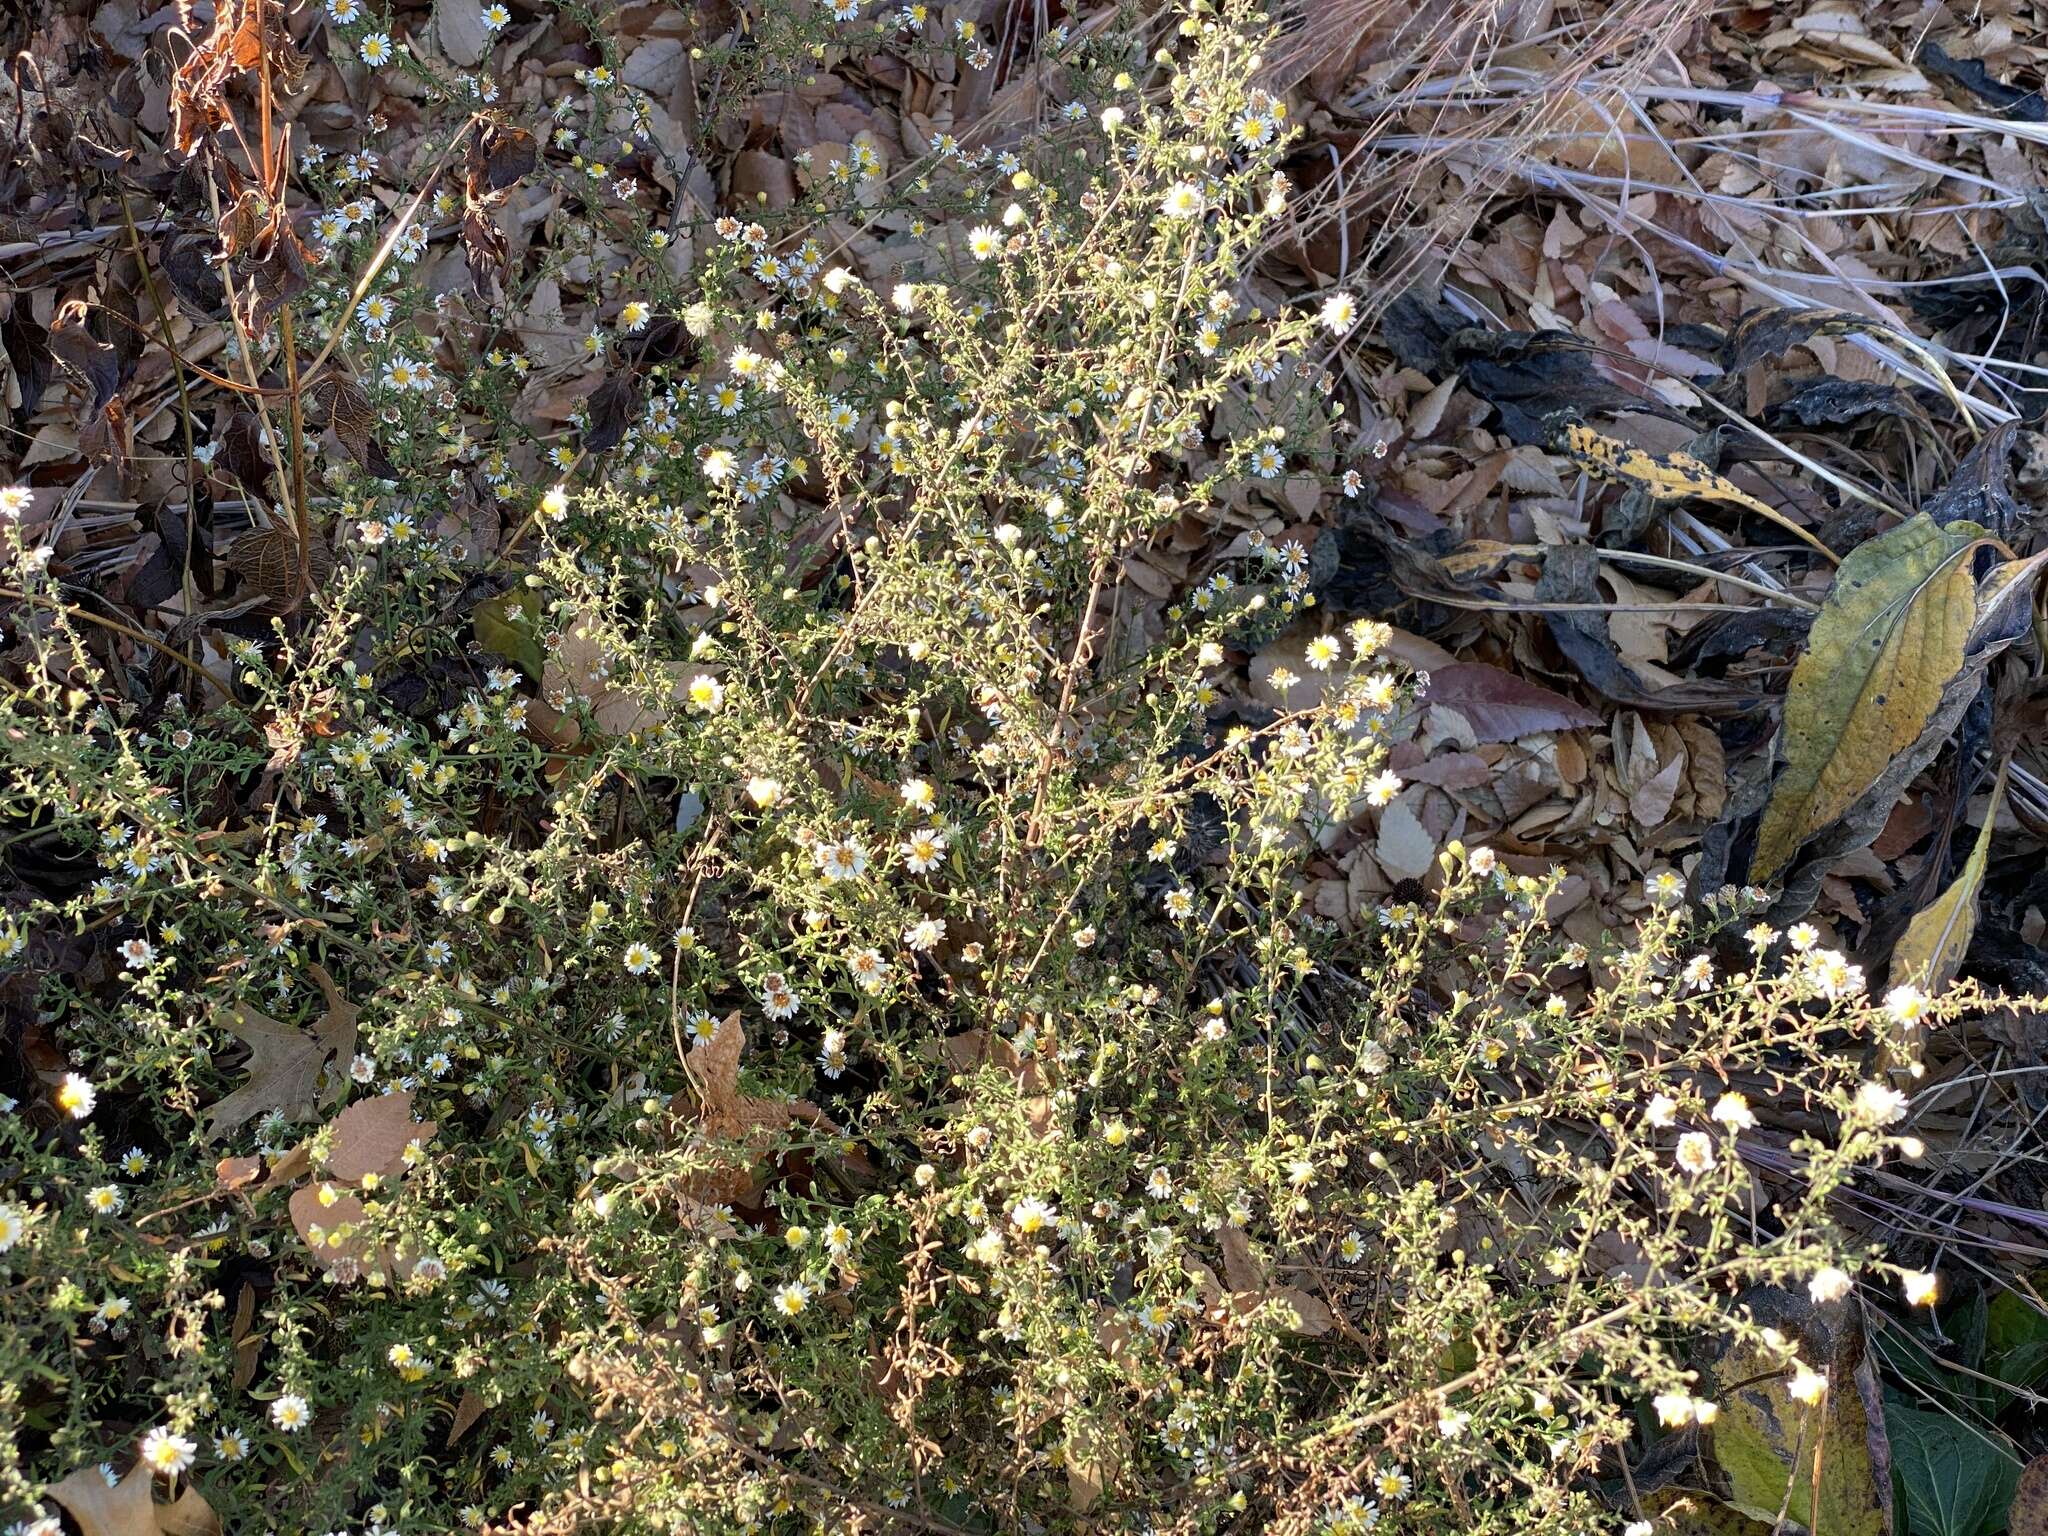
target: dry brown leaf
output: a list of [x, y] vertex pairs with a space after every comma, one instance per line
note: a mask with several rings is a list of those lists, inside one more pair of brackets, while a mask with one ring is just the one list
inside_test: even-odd
[[202, 1495], [189, 1485], [172, 1504], [157, 1504], [153, 1498], [154, 1475], [140, 1463], [110, 1489], [97, 1467], [82, 1468], [48, 1489], [46, 1493], [70, 1515], [85, 1536], [220, 1536], [221, 1522]]
[[323, 1180], [295, 1189], [288, 1204], [295, 1227], [315, 1261], [324, 1269], [346, 1280], [356, 1279], [372, 1268], [389, 1280], [397, 1258], [389, 1247], [374, 1251], [367, 1239], [355, 1235], [367, 1215], [364, 1204], [356, 1195]]
[[473, 1390], [466, 1390], [460, 1399], [454, 1412], [446, 1441], [447, 1446], [453, 1447], [482, 1417], [488, 1406], [482, 1396]]
[[[737, 1010], [720, 1023], [710, 1040], [692, 1048], [684, 1064], [700, 1098], [696, 1106], [678, 1108], [677, 1121], [693, 1146], [722, 1141], [738, 1142], [752, 1165], [766, 1150], [775, 1135], [795, 1119], [836, 1132], [837, 1126], [809, 1100], [761, 1099], [740, 1093], [737, 1072], [746, 1036]], [[733, 1204], [755, 1192], [756, 1182], [751, 1167], [707, 1169], [693, 1176], [681, 1191], [686, 1199], [709, 1204]]]
[[111, 1489], [95, 1465], [81, 1468], [47, 1490], [48, 1496], [68, 1512], [86, 1536], [158, 1536], [158, 1527], [152, 1495], [152, 1474], [139, 1464]]
[[[612, 661], [598, 635], [578, 616], [565, 623], [560, 643], [547, 653], [542, 680], [542, 695], [551, 701], [565, 694], [588, 701], [595, 725], [610, 736], [629, 735], [659, 724], [667, 715], [643, 701], [641, 696], [617, 685], [611, 678]], [[679, 708], [687, 695], [687, 682], [678, 674], [669, 679], [669, 697]]]
[[358, 1185], [371, 1172], [388, 1179], [403, 1171], [405, 1150], [413, 1143], [429, 1141], [437, 1131], [437, 1122], [414, 1122], [411, 1092], [398, 1090], [351, 1105], [333, 1121], [332, 1148], [325, 1169], [327, 1178]]

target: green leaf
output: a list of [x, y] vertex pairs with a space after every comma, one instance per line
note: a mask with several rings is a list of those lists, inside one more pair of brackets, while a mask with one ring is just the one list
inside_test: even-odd
[[1951, 1414], [1916, 1407], [1896, 1392], [1886, 1393], [1885, 1419], [1891, 1440], [1893, 1473], [1903, 1498], [1908, 1536], [1989, 1536], [2003, 1528], [2022, 1469], [2020, 1454], [2002, 1435], [1977, 1429]]
[[1840, 818], [1899, 755], [1913, 745], [1932, 718], [1948, 684], [1963, 668], [1965, 646], [1977, 616], [1977, 588], [1971, 555], [1985, 536], [1977, 525], [1960, 521], [1944, 528], [1922, 514], [1853, 550], [1844, 561], [1789, 682], [1781, 740], [1786, 761], [1761, 822], [1750, 879], [1762, 882], [1784, 869], [1802, 843]]
[[1991, 838], [2004, 792], [2007, 768], [2001, 764], [1981, 831], [1962, 873], [1934, 901], [1914, 915], [1906, 932], [1894, 950], [1892, 965], [1893, 984], [1910, 982], [1932, 993], [1951, 980], [1966, 954], [1974, 933], [1979, 895], [1986, 869]]
[[1987, 1370], [2009, 1386], [2023, 1390], [2032, 1388], [2048, 1374], [2048, 1319], [2036, 1305], [2016, 1290], [2000, 1290], [1991, 1298], [1988, 1309], [1985, 1358]]
[[479, 604], [471, 611], [471, 618], [478, 643], [485, 650], [515, 662], [531, 680], [538, 681], [544, 669], [545, 659], [539, 636], [538, 598], [516, 585], [502, 594]]

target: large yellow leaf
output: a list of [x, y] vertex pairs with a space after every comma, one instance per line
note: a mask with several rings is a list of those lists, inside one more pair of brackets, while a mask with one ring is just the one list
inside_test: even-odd
[[1916, 914], [1893, 953], [1892, 976], [1893, 984], [1912, 983], [1932, 993], [1951, 979], [1967, 951], [1974, 933], [1979, 893], [1986, 870], [1991, 837], [2004, 792], [2005, 769], [2002, 764], [1980, 833], [1962, 873], [1932, 902]]
[[1914, 745], [1933, 716], [1948, 684], [1963, 668], [1965, 647], [1979, 608], [1971, 555], [1984, 530], [1964, 521], [1940, 528], [1924, 513], [1855, 549], [1844, 562], [1790, 681], [1781, 738], [1785, 762], [1759, 829], [1750, 879], [1763, 883], [1784, 868], [1803, 841], [1834, 823], [1878, 780], [1895, 757]]
[[1726, 1504], [1748, 1517], [1776, 1526], [1781, 1511], [1806, 1530], [1828, 1536], [1888, 1536], [1892, 1529], [1890, 1461], [1874, 1368], [1853, 1317], [1826, 1318], [1801, 1295], [1768, 1289], [1750, 1292], [1746, 1299], [1757, 1322], [1774, 1324], [1797, 1342], [1803, 1360], [1828, 1377], [1828, 1390], [1817, 1405], [1802, 1404], [1788, 1393], [1784, 1363], [1758, 1346], [1732, 1342], [1713, 1368], [1713, 1393], [1719, 1415], [1703, 1437], [1707, 1455], [1726, 1484]]

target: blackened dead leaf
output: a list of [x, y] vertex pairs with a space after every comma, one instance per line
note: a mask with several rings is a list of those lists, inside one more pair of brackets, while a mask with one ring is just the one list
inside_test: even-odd
[[16, 426], [24, 425], [34, 413], [53, 371], [49, 333], [33, 319], [28, 305], [16, 302], [11, 308], [5, 320], [0, 322], [0, 347], [4, 347], [9, 365], [13, 370], [22, 401], [14, 413]]
[[1586, 611], [1550, 611], [1543, 614], [1554, 640], [1580, 677], [1591, 687], [1613, 701], [1643, 711], [1736, 715], [1760, 707], [1766, 702], [1761, 694], [1709, 679], [1650, 685], [1621, 658], [1602, 614], [1591, 610], [1603, 602], [1594, 552], [1587, 546], [1569, 545], [1549, 549], [1534, 593], [1539, 602], [1587, 605]]
[[1769, 409], [1768, 420], [1774, 424], [1794, 422], [1809, 429], [1829, 425], [1845, 425], [1874, 414], [1910, 418], [1919, 415], [1910, 395], [1897, 386], [1875, 381], [1827, 379], [1803, 387]]
[[1922, 69], [1953, 82], [1991, 106], [2007, 119], [2031, 123], [2048, 122], [2048, 106], [2039, 90], [2026, 90], [1995, 80], [1981, 59], [1957, 59], [1930, 40], [1920, 50], [1917, 62]]
[[2015, 494], [2010, 455], [2018, 440], [2019, 426], [2009, 422], [1993, 429], [1969, 451], [1946, 486], [1922, 508], [1938, 526], [1946, 526], [1959, 520], [1977, 523], [2001, 539], [2010, 539], [2028, 513]]
[[220, 468], [239, 482], [254, 497], [269, 498], [274, 465], [265, 443], [263, 424], [253, 411], [240, 410], [233, 415], [222, 435], [216, 461]]
[[1763, 308], [1745, 313], [1729, 330], [1719, 359], [1730, 381], [1754, 364], [1776, 356], [1817, 337], [1857, 334], [1872, 329], [1872, 322], [1861, 317], [1826, 309]]
[[533, 171], [538, 162], [537, 144], [532, 134], [524, 130], [487, 119], [478, 121], [465, 161], [465, 170], [470, 196], [478, 200], [504, 192]]
[[1503, 332], [1471, 328], [1455, 333], [1446, 344], [1447, 361], [1469, 389], [1497, 409], [1501, 428], [1515, 444], [1550, 446], [1565, 423], [1581, 421], [1589, 413], [1639, 412], [1685, 421], [1660, 400], [1626, 389], [1598, 369], [1594, 348], [1573, 334], [1555, 331]]
[[160, 267], [179, 303], [192, 318], [201, 321], [219, 319], [225, 314], [226, 290], [214, 265], [208, 258], [208, 241], [205, 237], [173, 235], [162, 247]]
[[589, 426], [584, 435], [584, 447], [592, 453], [602, 453], [616, 446], [622, 440], [638, 410], [638, 385], [631, 370], [610, 374], [591, 396], [588, 405]]

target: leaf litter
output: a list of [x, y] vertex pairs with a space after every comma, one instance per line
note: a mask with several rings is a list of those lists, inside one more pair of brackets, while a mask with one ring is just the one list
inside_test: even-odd
[[[1572, 902], [1558, 915], [1589, 943], [1646, 909], [1648, 880], [1677, 869], [1695, 895], [1744, 880], [1771, 885], [1779, 921], [1802, 919], [1873, 970], [1927, 987], [1955, 974], [2048, 985], [2048, 896], [2034, 876], [2048, 828], [2048, 735], [2040, 729], [2042, 477], [2037, 419], [2044, 50], [2001, 10], [1683, 6], [1649, 40], [1685, 45], [1624, 51], [1628, 6], [1523, 6], [1477, 66], [1431, 81], [1400, 31], [1347, 26], [1354, 7], [1313, 6], [1270, 65], [1307, 135], [1294, 160], [1309, 197], [1252, 282], [1261, 302], [1302, 301], [1366, 273], [1368, 311], [1333, 362], [1336, 395], [1354, 428], [1284, 499], [1241, 500], [1184, 541], [1133, 560], [1128, 591], [1140, 624], [1197, 584], [1231, 540], [1298, 538], [1338, 616], [1369, 612], [1439, 659], [1393, 759], [1409, 788], [1324, 847], [1317, 910], [1357, 922], [1377, 899], [1432, 874], [1429, 852], [1451, 835], [1496, 847], [1517, 868], [1563, 867]], [[192, 681], [250, 614], [290, 616], [301, 575], [324, 581], [332, 560], [259, 506], [288, 500], [260, 446], [268, 439], [250, 390], [216, 373], [238, 324], [266, 321], [304, 283], [303, 211], [225, 160], [218, 224], [199, 202], [179, 160], [224, 122], [239, 78], [261, 64], [294, 103], [308, 140], [346, 151], [355, 105], [392, 117], [380, 150], [416, 166], [426, 137], [388, 86], [300, 49], [270, 0], [222, 0], [190, 45], [172, 46], [182, 8], [55, 3], [43, 97], [82, 114], [73, 143], [51, 137], [8, 193], [9, 284], [1, 334], [18, 475], [33, 484], [23, 526], [54, 536], [53, 569], [122, 626], [89, 629], [139, 705]], [[899, 67], [895, 77], [829, 63], [834, 99], [780, 102], [697, 135], [695, 86], [684, 87], [700, 34], [740, 26], [726, 7], [678, 23], [644, 7], [623, 72], [663, 153], [652, 172], [688, 243], [693, 224], [717, 211], [790, 204], [811, 165], [861, 144], [888, 166], [914, 166], [942, 132], [996, 131], [1043, 109], [1028, 79], [991, 92]], [[445, 175], [460, 190], [452, 229], [436, 235], [470, 300], [498, 310], [541, 366], [526, 411], [551, 431], [587, 401], [598, 455], [636, 401], [633, 368], [598, 379], [573, 344], [597, 317], [589, 272], [540, 272], [535, 234], [554, 216], [532, 183], [540, 147], [524, 129], [479, 117]], [[2024, 1245], [2004, 1206], [2038, 1206], [2038, 1114], [2015, 1079], [1979, 1092], [1967, 1083], [1980, 1040], [1936, 1042], [1916, 1114], [1934, 1155], [1910, 1192], [1991, 1252]], [[544, 652], [508, 594], [480, 593], [461, 618], [538, 686], [536, 721], [563, 748], [595, 730], [626, 735], [662, 718], [682, 677], [612, 679], [595, 625]], [[315, 967], [326, 1004], [310, 1031], [246, 1007], [220, 1022], [246, 1048], [245, 1083], [207, 1108], [209, 1140], [270, 1114], [306, 1120], [344, 1090], [356, 1013]], [[791, 1124], [829, 1127], [822, 1110], [742, 1093], [736, 1019], [692, 1055], [700, 1096], [673, 1132], [708, 1149], [736, 1145], [745, 1165], [706, 1173], [706, 1203], [759, 1192], [755, 1164]], [[510, 105], [543, 115], [565, 85], [543, 62], [575, 44], [566, 18], [538, 21], [518, 42], [495, 40], [457, 3], [397, 7], [423, 48], [504, 74]], [[404, 1147], [431, 1136], [401, 1094], [368, 1099], [332, 1120], [328, 1166], [282, 1159], [261, 1189], [322, 1177], [335, 1186], [400, 1175]], [[332, 368], [307, 391], [348, 457], [385, 478], [390, 460], [361, 384]], [[121, 184], [173, 311], [160, 324], [125, 243], [69, 193], [79, 166]], [[164, 1512], [126, 1481], [54, 1492], [89, 1533], [155, 1529]], [[1854, 1445], [1883, 1433], [1867, 1392], [1834, 1393], [1844, 1407], [1828, 1477], [1856, 1478]], [[304, 1183], [290, 1197], [301, 1234], [335, 1232], [361, 1192]], [[1774, 1521], [1789, 1484], [1753, 1454], [1732, 1500], [1745, 1515]], [[1223, 1235], [1226, 1288], [1202, 1260], [1212, 1301], [1270, 1295], [1263, 1273]], [[851, 259], [875, 280], [902, 263], [892, 229], [842, 232]], [[1237, 701], [1258, 697], [1301, 642], [1238, 659]], [[174, 429], [187, 385], [217, 456], [189, 458]], [[1963, 1205], [1947, 1162], [1971, 1145], [1999, 1149]], [[1862, 1529], [1892, 1484], [1875, 1470], [1831, 1529]], [[236, 311], [210, 257], [225, 242], [254, 305]], [[472, 535], [491, 551], [517, 537], [482, 497]], [[995, 1060], [1037, 1115], [1036, 1063]], [[120, 113], [75, 60], [105, 50]], [[1999, 1046], [2027, 1072], [2048, 1070], [2044, 1041]], [[2013, 1524], [2040, 1523], [2040, 1479], [2029, 1474]], [[1926, 893], [1902, 922], [1881, 916], [1896, 891]], [[263, 1170], [237, 1167], [223, 1184], [248, 1186]]]

